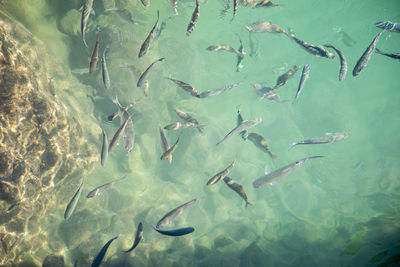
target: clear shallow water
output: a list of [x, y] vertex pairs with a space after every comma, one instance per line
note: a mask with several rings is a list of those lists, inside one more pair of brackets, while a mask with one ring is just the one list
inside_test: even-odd
[[[116, 109], [110, 99], [117, 95], [123, 104], [136, 101], [136, 105], [130, 110], [136, 131], [136, 145], [127, 157], [121, 145], [110, 154], [106, 167], [99, 166], [88, 178], [83, 197], [95, 186], [128, 174], [128, 179], [110, 189], [105, 195], [92, 199], [82, 198], [71, 220], [63, 221], [64, 206], [49, 216], [47, 228], [49, 246], [36, 255], [38, 259], [51, 252], [65, 255], [66, 262], [71, 265], [76, 258], [81, 266], [88, 265], [104, 244], [115, 235], [122, 234], [110, 247], [104, 266], [289, 266], [297, 265], [358, 266], [382, 263], [399, 254], [399, 141], [398, 76], [400, 69], [399, 61], [374, 53], [368, 66], [354, 79], [351, 72], [357, 60], [379, 31], [373, 24], [383, 20], [400, 21], [398, 1], [309, 1], [305, 2], [281, 1], [282, 7], [251, 9], [240, 6], [235, 20], [230, 24], [232, 9], [221, 19], [222, 2], [210, 1], [201, 5], [197, 26], [189, 38], [184, 35], [195, 4], [190, 2], [178, 2], [179, 16], [167, 20], [166, 28], [143, 59], [137, 60], [139, 48], [155, 21], [156, 10], [160, 9], [161, 21], [174, 14], [168, 1], [145, 8], [137, 1], [115, 1], [117, 6], [127, 8], [140, 25], [129, 25], [116, 16], [103, 13], [103, 1], [94, 1], [96, 16], [90, 18], [87, 42], [91, 48], [94, 43], [95, 25], [100, 24], [100, 54], [110, 41], [109, 64], [112, 91], [104, 91], [100, 71], [93, 76], [80, 75], [81, 82], [92, 86], [93, 90], [84, 94], [96, 96], [93, 117], [103, 119]], [[91, 51], [85, 50], [79, 35], [72, 37], [59, 32], [60, 19], [72, 8], [79, 9], [80, 3], [63, 5], [56, 1], [25, 4], [26, 8], [17, 9], [10, 1], [5, 1], [4, 8], [21, 20], [27, 28], [47, 43], [58, 61], [72, 69], [85, 67]], [[271, 34], [254, 34], [253, 39], [259, 43], [258, 57], [249, 57], [248, 33], [244, 26], [259, 20], [271, 21], [286, 29], [290, 27], [299, 38], [315, 45], [331, 43], [342, 50], [350, 66], [345, 82], [338, 82], [339, 60], [314, 57], [283, 35]], [[165, 125], [180, 120], [174, 113], [174, 107], [189, 112], [204, 126], [204, 135], [199, 135], [196, 129], [184, 129], [171, 166], [160, 160], [158, 124]], [[311, 66], [310, 77], [295, 105], [258, 100], [250, 84], [262, 82], [272, 87], [278, 77], [295, 64], [300, 68], [295, 77], [278, 90], [282, 99], [292, 99], [295, 94], [302, 66], [307, 63]], [[273, 163], [269, 156], [238, 136], [233, 137], [216, 148], [215, 144], [236, 125], [236, 108], [240, 104], [244, 120], [262, 116], [263, 122], [251, 130], [264, 136], [277, 158]], [[203, 194], [207, 195], [183, 214], [172, 226], [194, 226], [194, 234], [177, 238], [163, 237], [151, 228], [165, 213], [179, 205]], [[264, 173], [266, 163], [273, 170], [310, 155], [325, 155], [323, 159], [310, 160], [276, 185], [255, 189], [250, 184]], [[234, 158], [238, 161], [229, 176], [244, 186], [252, 206], [244, 209], [244, 202], [222, 182], [209, 187], [204, 186], [208, 179], [231, 163]], [[244, 84], [218, 96], [205, 99], [193, 98], [165, 78], [169, 76], [192, 84], [200, 92], [243, 80]], [[296, 147], [289, 151], [289, 143], [322, 135], [326, 132], [345, 132], [350, 136], [345, 140], [333, 144]], [[138, 77], [127, 68], [121, 68], [120, 64], [134, 65], [140, 72], [158, 57], [167, 57], [166, 61], [156, 65], [149, 76], [149, 96], [144, 97], [142, 90], [135, 86]], [[240, 45], [236, 33], [243, 41], [246, 54], [241, 72], [236, 72], [236, 55], [226, 52], [212, 52], [205, 50], [209, 45], [228, 44], [236, 48]], [[377, 47], [391, 53], [398, 53], [399, 34], [386, 32], [382, 36]], [[121, 250], [130, 247], [137, 225], [141, 220], [144, 225], [144, 239], [131, 255], [123, 255]], [[117, 121], [105, 126], [110, 137], [120, 125]], [[356, 42], [349, 47], [342, 41], [343, 31]], [[166, 132], [169, 143], [174, 143], [180, 132]], [[120, 46], [117, 27], [124, 33], [124, 42]], [[35, 11], [24, 17], [23, 13], [34, 7]], [[387, 250], [382, 259], [372, 257]], [[101, 140], [99, 127], [99, 150]]]

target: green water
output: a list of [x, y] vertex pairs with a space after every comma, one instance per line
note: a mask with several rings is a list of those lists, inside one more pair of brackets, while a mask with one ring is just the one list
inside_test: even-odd
[[[169, 1], [154, 1], [146, 9], [139, 1], [94, 1], [95, 16], [90, 18], [86, 39], [90, 48], [86, 50], [79, 35], [71, 36], [60, 32], [60, 20], [69, 10], [80, 8], [80, 1], [8, 1], [2, 4], [4, 9], [17, 18], [31, 31], [48, 45], [50, 51], [60, 63], [71, 69], [86, 67], [95, 39], [95, 26], [100, 25], [100, 55], [107, 43], [111, 43], [108, 64], [112, 89], [107, 91], [102, 84], [101, 73], [77, 76], [83, 84], [92, 85], [93, 91], [83, 93], [95, 96], [94, 119], [107, 116], [116, 110], [111, 97], [118, 96], [122, 104], [137, 102], [130, 111], [135, 127], [135, 147], [128, 156], [121, 145], [112, 152], [105, 167], [98, 166], [88, 177], [83, 196], [96, 186], [127, 174], [127, 180], [116, 185], [103, 195], [90, 200], [82, 197], [71, 220], [63, 221], [64, 205], [55, 212], [44, 229], [48, 232], [49, 244], [59, 244], [44, 248], [50, 253], [63, 254], [68, 266], [78, 259], [78, 266], [88, 266], [104, 244], [115, 235], [122, 234], [110, 247], [103, 266], [363, 266], [398, 262], [400, 238], [399, 221], [400, 138], [399, 83], [400, 61], [374, 53], [367, 67], [355, 79], [351, 74], [354, 64], [380, 30], [373, 25], [380, 20], [400, 21], [400, 1], [336, 0], [279, 1], [280, 7], [252, 9], [240, 6], [231, 25], [232, 8], [221, 18], [224, 1], [211, 1], [201, 4], [199, 21], [189, 38], [185, 35], [194, 7], [194, 2], [178, 2], [179, 15], [175, 17]], [[251, 57], [246, 25], [259, 20], [275, 23], [286, 29], [291, 28], [298, 38], [316, 45], [331, 43], [341, 49], [347, 58], [349, 71], [344, 82], [338, 82], [339, 60], [312, 56], [282, 34], [252, 34], [259, 48], [258, 56]], [[179, 121], [173, 108], [184, 110], [196, 118], [205, 129], [201, 136], [195, 128], [165, 132], [171, 145], [182, 132], [181, 141], [173, 156], [172, 164], [159, 160], [161, 153], [159, 141], [158, 124], [164, 125]], [[272, 87], [279, 76], [296, 64], [300, 71], [278, 91], [283, 100], [291, 100], [295, 95], [302, 68], [307, 63], [311, 66], [310, 76], [297, 102], [278, 103], [258, 98], [250, 84], [259, 83]], [[236, 125], [236, 108], [239, 104], [245, 120], [261, 117], [263, 122], [251, 130], [264, 136], [274, 154], [278, 156], [274, 161], [250, 142], [234, 136], [216, 148], [215, 144]], [[205, 194], [205, 198], [183, 213], [171, 228], [190, 226], [196, 228], [193, 234], [177, 238], [162, 236], [151, 228], [165, 213], [187, 201]], [[263, 174], [267, 164], [272, 171], [304, 157], [323, 154], [323, 159], [310, 160], [276, 185], [253, 189], [252, 182]], [[228, 166], [235, 158], [237, 162], [229, 176], [243, 185], [252, 205], [245, 209], [244, 201], [222, 182], [206, 187], [208, 179]], [[168, 75], [191, 84], [200, 92], [244, 80], [242, 85], [218, 96], [202, 99], [192, 97], [167, 79]], [[137, 59], [139, 47], [156, 21], [156, 10], [160, 10], [160, 22], [167, 20], [165, 29], [143, 59]], [[346, 132], [349, 138], [333, 144], [301, 146], [288, 150], [292, 142], [323, 135], [327, 132]], [[145, 97], [142, 89], [136, 87], [137, 77], [120, 64], [134, 65], [141, 72], [158, 57], [166, 57], [165, 62], [157, 63], [149, 75], [149, 95]], [[242, 40], [246, 54], [241, 71], [236, 73], [236, 55], [228, 52], [211, 52], [206, 50], [209, 45], [226, 44], [239, 48], [238, 34]], [[399, 53], [400, 34], [385, 31], [376, 47], [390, 53]], [[128, 24], [115, 15], [103, 12], [105, 4], [112, 6], [114, 2], [116, 7], [128, 9], [139, 24]], [[125, 255], [120, 250], [130, 248], [139, 221], [144, 223], [144, 239], [131, 254]], [[119, 119], [104, 125], [110, 137], [119, 128]], [[350, 47], [342, 40], [345, 33], [355, 41]], [[123, 32], [124, 38], [121, 46], [118, 29]], [[101, 132], [99, 127], [98, 147], [100, 152]], [[79, 18], [74, 27], [79, 27]]]

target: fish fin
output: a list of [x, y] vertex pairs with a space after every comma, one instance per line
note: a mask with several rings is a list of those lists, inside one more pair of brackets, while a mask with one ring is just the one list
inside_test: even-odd
[[267, 163], [264, 170], [264, 174], [266, 175], [270, 173], [271, 171], [270, 172], [270, 168]]

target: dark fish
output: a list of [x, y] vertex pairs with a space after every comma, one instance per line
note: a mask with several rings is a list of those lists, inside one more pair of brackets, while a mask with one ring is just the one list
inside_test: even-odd
[[326, 133], [325, 136], [313, 138], [298, 142], [295, 142], [290, 145], [290, 148], [300, 144], [320, 144], [331, 143], [346, 139], [347, 138], [347, 134], [343, 133]]
[[137, 22], [133, 20], [132, 15], [127, 9], [112, 8], [104, 10], [107, 12], [108, 11], [116, 13], [119, 17], [127, 22], [131, 23], [132, 24], [137, 24]]
[[[241, 54], [241, 55], [237, 54], [237, 58], [236, 69], [237, 72], [240, 72], [241, 68], [243, 68], [243, 66], [242, 62], [244, 58], [244, 53], [245, 55], [242, 41], [238, 35], [239, 39], [240, 45], [238, 49], [238, 52], [242, 53]], [[241, 56], [242, 54], [243, 56]]]
[[364, 52], [360, 58], [357, 62], [356, 65], [353, 70], [353, 76], [357, 76], [367, 65], [376, 46], [380, 36], [386, 30], [382, 30], [373, 40], [366, 50]]
[[188, 114], [180, 110], [176, 109], [174, 109], [174, 110], [179, 117], [186, 122], [191, 122], [197, 125], [197, 130], [200, 132], [198, 133], [202, 133], [202, 128], [197, 120]]
[[146, 78], [148, 75], [150, 70], [154, 65], [155, 64], [158, 62], [165, 60], [165, 58], [160, 58], [156, 60], [152, 63], [150, 65], [143, 73], [140, 77], [137, 83], [137, 87], [141, 87], [146, 79]]
[[230, 22], [231, 24], [236, 15], [238, 7], [239, 1], [240, 0], [233, 0], [233, 15], [231, 20]]
[[251, 32], [264, 33], [282, 33], [286, 34], [286, 31], [282, 28], [279, 25], [268, 22], [260, 21], [246, 25], [246, 29]]
[[332, 53], [331, 53], [325, 49], [321, 46], [316, 46], [308, 43], [304, 41], [299, 39], [295, 36], [292, 34], [288, 34], [286, 35], [292, 39], [305, 50], [309, 53], [315, 55], [315, 56], [319, 56], [329, 58], [331, 59], [335, 57], [336, 56]]
[[165, 126], [164, 129], [167, 130], [176, 130], [186, 128], [195, 128], [199, 127], [199, 125], [193, 122], [176, 122]]
[[96, 35], [96, 40], [95, 45], [93, 49], [90, 61], [89, 73], [92, 74], [93, 74], [97, 67], [98, 60], [98, 56], [99, 44], [98, 31]]
[[238, 56], [243, 57], [244, 57], [244, 54], [235, 49], [228, 45], [214, 45], [207, 47], [206, 50], [213, 51], [226, 51], [234, 53]]
[[341, 50], [340, 50], [334, 46], [330, 44], [327, 44], [324, 46], [334, 49], [337, 54], [338, 54], [340, 61], [339, 82], [344, 80], [347, 73], [347, 62], [345, 57]]
[[103, 167], [106, 163], [108, 156], [108, 138], [106, 132], [103, 127], [101, 127], [102, 131], [102, 140], [101, 157], [101, 164]]
[[191, 20], [187, 27], [187, 30], [186, 35], [189, 36], [191, 34], [195, 27], [199, 16], [199, 4], [198, 0], [196, 0], [196, 6], [191, 18]]
[[186, 83], [172, 78], [168, 78], [181, 88], [190, 94], [195, 97], [200, 98], [200, 95], [196, 89], [194, 89], [194, 87], [189, 84]]
[[119, 238], [119, 235], [109, 240], [103, 247], [93, 261], [91, 265], [91, 267], [96, 267], [101, 265], [103, 258], [104, 258], [107, 251], [112, 242], [116, 239]]
[[277, 82], [273, 89], [274, 90], [275, 90], [280, 87], [284, 85], [292, 78], [293, 78], [294, 74], [297, 72], [298, 68], [295, 64], [290, 70], [278, 77]]
[[103, 52], [103, 55], [101, 60], [102, 66], [102, 73], [103, 83], [106, 89], [109, 89], [110, 87], [110, 80], [108, 71], [106, 63], [106, 54], [109, 50], [109, 45], [107, 45]]
[[129, 121], [129, 119], [125, 119], [123, 123], [120, 127], [116, 132], [111, 140], [109, 145], [108, 148], [108, 152], [111, 152], [115, 147], [117, 145], [125, 130]]
[[137, 229], [134, 242], [131, 248], [125, 251], [124, 252], [128, 253], [132, 251], [132, 250], [136, 248], [140, 241], [141, 241], [143, 233], [143, 227], [142, 222], [140, 222]]
[[187, 227], [178, 229], [170, 230], [164, 230], [158, 229], [154, 227], [153, 227], [156, 231], [164, 235], [171, 236], [181, 236], [192, 233], [195, 229], [192, 227]]
[[120, 182], [126, 178], [126, 176], [123, 177], [119, 179], [117, 179], [113, 181], [99, 186], [94, 189], [87, 194], [87, 198], [90, 198], [101, 195], [112, 186], [117, 183]]
[[221, 94], [221, 93], [232, 89], [242, 84], [243, 82], [244, 81], [240, 81], [240, 82], [232, 84], [226, 85], [222, 87], [210, 90], [200, 93], [200, 98], [204, 98], [212, 96], [215, 96]]
[[167, 158], [172, 157], [172, 154], [176, 149], [179, 143], [180, 137], [180, 135], [177, 139], [177, 140], [173, 146], [168, 149], [168, 150], [164, 152], [160, 158], [162, 160], [166, 159]]
[[69, 219], [73, 213], [75, 209], [83, 189], [84, 184], [86, 176], [84, 176], [82, 180], [82, 182], [78, 189], [68, 204], [65, 211], [64, 215], [64, 219]]
[[307, 80], [309, 76], [310, 66], [309, 64], [305, 64], [303, 68], [300, 80], [297, 91], [292, 103], [294, 103], [294, 102], [297, 98], [301, 92], [303, 88], [305, 83]]
[[201, 199], [205, 197], [205, 195], [202, 196], [194, 199], [185, 203], [170, 211], [166, 214], [157, 222], [156, 227], [157, 229], [161, 227], [165, 226], [171, 223], [176, 220], [176, 218], [180, 216], [185, 210], [194, 204]]
[[139, 55], [138, 56], [139, 58], [145, 55], [147, 52], [149, 48], [151, 42], [152, 42], [157, 26], [158, 28], [159, 16], [159, 12], [157, 9], [157, 19], [153, 27], [145, 40], [142, 45], [140, 49]]
[[88, 49], [88, 46], [85, 40], [85, 35], [87, 24], [90, 14], [92, 10], [93, 2], [93, 0], [86, 0], [85, 4], [83, 5], [81, 17], [81, 34], [84, 44]]
[[387, 21], [385, 22], [379, 22], [375, 24], [375, 26], [388, 31], [400, 33], [400, 23], [393, 22]]
[[260, 135], [256, 133], [249, 133], [247, 137], [255, 146], [259, 148], [263, 151], [269, 154], [272, 159], [275, 159], [277, 156], [273, 154], [272, 153], [265, 139]]
[[[237, 126], [241, 125], [243, 122], [243, 118], [240, 111], [240, 104], [237, 108]], [[246, 140], [247, 136], [247, 130], [243, 130], [243, 131], [239, 133], [241, 135], [242, 139]]]
[[211, 185], [218, 183], [218, 182], [227, 176], [235, 164], [236, 161], [233, 161], [229, 166], [209, 179], [206, 185], [208, 186]]
[[238, 125], [227, 134], [221, 141], [217, 142], [217, 146], [235, 134], [241, 133], [242, 131], [247, 130], [255, 126], [261, 122], [263, 120], [260, 118], [256, 118], [256, 119], [244, 121], [239, 125]]
[[400, 59], [400, 53], [395, 54], [391, 54], [383, 52], [377, 48], [376, 47], [376, 52], [382, 55], [383, 55], [396, 59]]
[[305, 162], [310, 159], [317, 158], [321, 158], [324, 156], [314, 156], [305, 158], [299, 160], [279, 169], [260, 177], [253, 182], [253, 186], [254, 188], [258, 188], [264, 186], [268, 184], [273, 185], [277, 181], [291, 173], [291, 172], [300, 166]]
[[248, 201], [248, 198], [244, 189], [242, 185], [236, 182], [229, 177], [226, 177], [223, 179], [227, 186], [237, 193], [238, 195], [244, 199], [246, 204], [245, 207], [252, 204]]
[[[159, 125], [160, 141], [162, 154], [163, 154], [170, 149], [170, 147], [167, 140], [164, 132], [161, 126], [162, 125]], [[170, 154], [167, 158], [168, 163], [171, 164], [172, 160], [172, 154]]]
[[146, 7], [150, 6], [150, 0], [141, 0], [142, 4]]

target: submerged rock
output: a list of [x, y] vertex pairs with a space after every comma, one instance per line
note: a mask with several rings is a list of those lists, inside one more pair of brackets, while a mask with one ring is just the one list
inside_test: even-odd
[[64, 267], [64, 257], [62, 256], [52, 255], [48, 255], [44, 260], [42, 264], [42, 267]]

